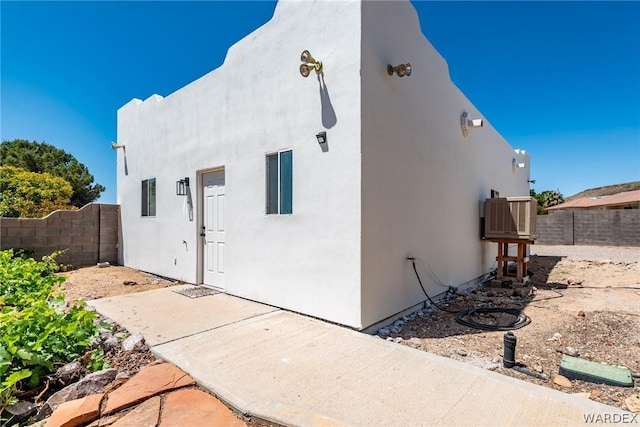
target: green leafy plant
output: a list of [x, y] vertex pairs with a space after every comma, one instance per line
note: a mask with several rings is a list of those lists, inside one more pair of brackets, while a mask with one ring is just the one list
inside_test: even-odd
[[109, 362], [104, 359], [105, 355], [103, 348], [97, 348], [91, 352], [87, 366], [87, 369], [92, 372], [110, 368]]
[[9, 217], [37, 218], [42, 217], [58, 209], [78, 209], [70, 204], [70, 200], [73, 191], [71, 185], [62, 178], [53, 176], [47, 173], [34, 173], [16, 167], [8, 166], [0, 166], [0, 210], [0, 216]]
[[16, 397], [13, 394], [17, 388], [17, 384], [22, 380], [29, 377], [32, 373], [27, 369], [15, 372], [8, 376], [5, 380], [0, 383], [0, 413], [7, 406], [16, 403], [17, 401]]
[[536, 193], [534, 189], [530, 189], [530, 196], [535, 198], [537, 201], [537, 215], [547, 214], [546, 213], [545, 209], [549, 207], [558, 205], [564, 202], [564, 197], [559, 190], [551, 191], [553, 190], [546, 190], [540, 193]]
[[13, 166], [37, 174], [46, 174], [61, 178], [69, 184], [69, 196], [71, 205], [79, 208], [98, 199], [100, 195], [106, 188], [100, 184], [94, 184], [94, 177], [86, 166], [69, 153], [50, 144], [43, 142], [30, 141], [19, 139], [9, 141], [1, 141], [0, 146], [0, 166]]
[[[64, 300], [64, 296], [55, 290], [55, 285], [63, 282], [64, 278], [53, 274], [58, 268], [54, 254], [39, 261], [24, 257], [16, 257], [12, 250], [0, 252], [0, 410], [12, 402], [16, 394], [23, 389], [29, 389], [39, 386], [42, 377], [53, 372], [55, 363], [65, 363], [73, 360], [82, 355], [97, 336], [98, 330], [95, 321], [96, 313], [86, 310], [83, 303], [78, 303], [68, 307]], [[100, 356], [96, 355], [96, 364]]]

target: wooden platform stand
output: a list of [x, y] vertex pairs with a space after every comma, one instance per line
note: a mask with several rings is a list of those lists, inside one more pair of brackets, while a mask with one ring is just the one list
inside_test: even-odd
[[[519, 285], [524, 286], [529, 279], [527, 272], [527, 265], [530, 257], [526, 256], [527, 250], [527, 245], [533, 243], [533, 240], [523, 239], [487, 239], [498, 244], [497, 267], [497, 273], [495, 281], [502, 285], [504, 281], [511, 281], [513, 285]], [[517, 267], [515, 276], [509, 274], [508, 267], [508, 262], [516, 262]], [[517, 244], [517, 256], [509, 256], [509, 244]]]

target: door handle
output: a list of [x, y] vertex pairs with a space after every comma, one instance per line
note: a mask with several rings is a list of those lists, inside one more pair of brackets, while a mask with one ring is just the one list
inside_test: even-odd
[[205, 235], [205, 226], [200, 227], [202, 228], [202, 230], [200, 234], [201, 237], [205, 237], [206, 233]]

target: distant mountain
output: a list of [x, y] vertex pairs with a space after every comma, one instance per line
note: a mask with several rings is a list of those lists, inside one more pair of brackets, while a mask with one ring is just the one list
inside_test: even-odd
[[628, 191], [640, 190], [640, 181], [634, 181], [636, 182], [625, 183], [606, 186], [588, 189], [576, 194], [569, 197], [565, 198], [565, 202], [580, 198], [587, 197], [593, 197], [606, 196]]

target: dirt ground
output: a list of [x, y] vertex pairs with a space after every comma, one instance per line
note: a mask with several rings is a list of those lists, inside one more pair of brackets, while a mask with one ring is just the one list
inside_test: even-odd
[[[146, 291], [176, 285], [178, 282], [122, 266], [110, 266], [106, 267], [90, 266], [68, 271], [56, 273], [67, 278], [59, 287], [64, 293], [67, 302], [83, 301]], [[118, 347], [105, 351], [105, 358], [109, 363], [111, 367], [117, 368], [121, 371], [136, 373], [141, 368], [156, 360], [155, 356], [148, 349], [136, 352], [126, 352]], [[120, 326], [116, 325], [116, 332], [127, 334]]]
[[64, 292], [66, 300], [70, 302], [80, 300], [90, 300], [162, 288], [177, 284], [177, 282], [136, 270], [121, 266], [110, 266], [101, 268], [97, 266], [91, 266], [65, 272], [57, 273], [67, 278], [61, 287]]
[[[582, 261], [550, 256], [533, 256], [528, 269], [533, 273], [529, 286], [522, 288], [504, 288], [485, 285], [463, 295], [454, 296], [438, 305], [452, 313], [433, 308], [391, 329], [387, 339], [415, 348], [466, 362], [507, 375], [570, 393], [577, 393], [597, 401], [620, 408], [638, 411], [637, 402], [640, 402], [640, 381], [636, 378], [634, 387], [617, 387], [574, 380], [570, 387], [558, 385], [553, 381], [558, 371], [561, 358], [565, 355], [577, 356], [589, 360], [628, 368], [634, 374], [640, 374], [640, 262]], [[482, 331], [456, 323], [456, 311], [479, 306], [521, 307], [532, 323], [512, 332], [517, 336], [516, 362], [532, 372], [548, 379], [541, 379], [506, 368], [502, 364], [505, 331]], [[497, 319], [486, 316], [482, 323], [490, 323]]]
[[[504, 374], [570, 393], [582, 393], [586, 397], [609, 405], [631, 410], [630, 399], [640, 401], [640, 387], [636, 378], [635, 387], [627, 388], [596, 384], [574, 380], [571, 387], [554, 384], [554, 380], [562, 355], [574, 355], [588, 360], [626, 367], [636, 375], [640, 373], [640, 262], [586, 261], [553, 256], [537, 256], [533, 255], [528, 269], [533, 273], [528, 287], [512, 289], [485, 285], [460, 295], [453, 295], [440, 305], [450, 313], [432, 308], [395, 326], [384, 338], [418, 349], [459, 360]], [[178, 284], [173, 281], [121, 266], [101, 268], [93, 266], [62, 273], [67, 279], [62, 286], [68, 301], [87, 300], [155, 289]], [[504, 331], [482, 331], [456, 323], [455, 312], [467, 308], [480, 306], [519, 307], [532, 319], [530, 324], [513, 332], [517, 335], [516, 362], [532, 372], [548, 379], [540, 379], [502, 367]], [[125, 360], [113, 362], [126, 364]]]

